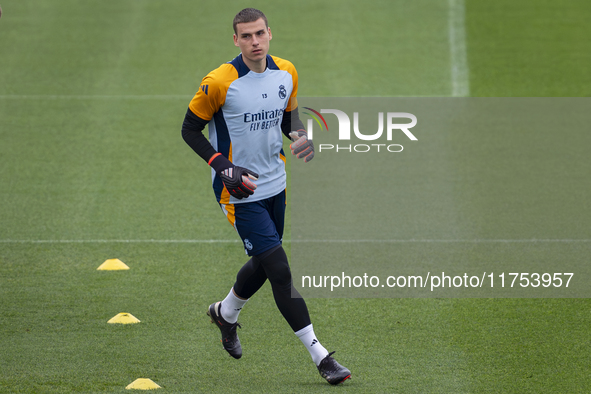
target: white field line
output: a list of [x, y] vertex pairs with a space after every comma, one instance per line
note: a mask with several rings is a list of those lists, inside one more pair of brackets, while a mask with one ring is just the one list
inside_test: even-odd
[[193, 94], [181, 95], [50, 95], [52, 94], [44, 95], [24, 95], [14, 94], [12, 95], [0, 95], [0, 99], [16, 100], [20, 99], [25, 100], [96, 100], [175, 100], [179, 99], [190, 100], [193, 96]]
[[[50, 95], [22, 95], [18, 94], [8, 95], [0, 95], [0, 100], [190, 100], [193, 98], [193, 94], [183, 95]], [[413, 95], [413, 97], [440, 98], [441, 94], [425, 94], [423, 95]], [[406, 95], [391, 95], [387, 96], [355, 96], [355, 98], [374, 97], [399, 97], [404, 98], [409, 97]], [[341, 96], [321, 96], [324, 97], [343, 97]]]
[[4, 240], [0, 240], [0, 243], [35, 244], [63, 244], [86, 243], [207, 243], [211, 244], [220, 243], [236, 243], [241, 242], [238, 240], [229, 240], [207, 239], [183, 239], [177, 240], [155, 239], [94, 239], [84, 240], [80, 239], [44, 240], [13, 240], [8, 239]]
[[465, 4], [464, 0], [449, 0], [448, 31], [450, 50], [451, 76], [452, 88], [451, 96], [455, 97], [466, 97], [470, 96], [469, 76], [469, 71], [467, 57], [466, 35], [465, 28]]
[[[378, 244], [385, 243], [483, 243], [481, 244], [493, 243], [590, 243], [591, 239], [537, 239], [532, 239], [355, 239], [351, 240], [339, 239], [316, 239], [284, 240], [283, 243], [374, 243]], [[89, 243], [161, 243], [180, 244], [185, 243], [208, 244], [239, 243], [238, 239], [233, 240], [215, 239], [181, 239], [177, 240], [171, 239], [102, 239], [77, 240], [75, 239], [53, 240], [36, 240], [32, 239], [28, 240], [17, 240], [5, 239], [0, 241], [3, 244], [56, 244]]]
[[306, 243], [580, 243], [591, 242], [591, 239], [380, 239], [374, 240], [370, 239], [350, 240], [292, 240], [292, 242], [299, 243], [299, 242]]

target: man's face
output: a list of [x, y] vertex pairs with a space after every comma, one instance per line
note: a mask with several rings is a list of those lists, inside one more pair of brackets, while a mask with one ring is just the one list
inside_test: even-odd
[[233, 35], [235, 45], [241, 49], [242, 54], [248, 61], [255, 62], [259, 62], [266, 58], [266, 56], [269, 50], [269, 42], [272, 37], [270, 28], [266, 27], [265, 21], [261, 18], [253, 22], [240, 23], [236, 25], [237, 33]]

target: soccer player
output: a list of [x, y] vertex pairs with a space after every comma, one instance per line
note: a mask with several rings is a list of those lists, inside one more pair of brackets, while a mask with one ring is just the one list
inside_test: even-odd
[[[268, 279], [271, 284], [276, 305], [297, 336], [307, 348], [321, 375], [331, 384], [338, 384], [349, 378], [352, 373], [336, 361], [316, 338], [305, 301], [292, 288], [292, 278], [286, 254], [282, 246], [282, 241], [286, 201], [285, 196], [286, 181], [285, 158], [282, 148], [282, 135], [293, 140], [290, 148], [295, 156], [308, 163], [314, 156], [314, 147], [299, 119], [297, 103], [298, 76], [295, 67], [288, 61], [268, 54], [272, 34], [266, 16], [260, 11], [250, 7], [238, 12], [233, 21], [234, 43], [242, 51], [237, 57], [208, 74], [190, 103], [182, 127], [182, 136], [190, 147], [211, 166], [214, 193], [223, 212], [242, 240], [246, 253], [250, 258], [238, 272], [235, 283], [224, 299], [209, 306], [207, 313], [220, 330], [224, 348], [232, 357], [239, 359], [242, 355], [242, 348], [236, 332], [238, 315], [245, 304]], [[209, 124], [209, 142], [201, 132]], [[292, 290], [297, 297], [292, 298]]]

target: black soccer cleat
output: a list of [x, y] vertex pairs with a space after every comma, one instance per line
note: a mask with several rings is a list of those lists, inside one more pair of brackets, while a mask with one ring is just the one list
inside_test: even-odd
[[216, 324], [221, 331], [222, 337], [221, 341], [225, 350], [233, 357], [237, 359], [241, 358], [242, 352], [241, 344], [236, 332], [236, 327], [241, 327], [239, 323], [229, 323], [223, 319], [220, 312], [221, 302], [217, 302], [210, 305], [206, 314], [211, 317], [211, 322]]
[[317, 367], [320, 374], [324, 378], [332, 385], [336, 385], [350, 378], [351, 374], [350, 370], [344, 367], [330, 356], [336, 352], [333, 351], [326, 356], [320, 363]]

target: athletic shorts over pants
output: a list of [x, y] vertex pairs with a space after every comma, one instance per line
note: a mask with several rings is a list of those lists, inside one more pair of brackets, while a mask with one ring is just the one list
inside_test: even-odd
[[242, 240], [247, 255], [252, 256], [258, 255], [277, 246], [281, 245], [283, 235], [286, 204], [286, 193], [285, 190], [272, 197], [257, 201], [234, 204], [234, 226]]

